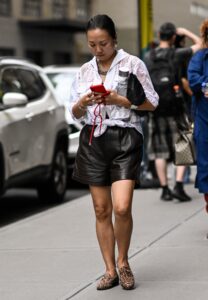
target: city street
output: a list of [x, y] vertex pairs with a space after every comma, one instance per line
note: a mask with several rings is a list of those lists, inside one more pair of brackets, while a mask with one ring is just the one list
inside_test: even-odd
[[[208, 76], [208, 1], [126, 0], [89, 1], [85, 0], [0, 0], [0, 240], [0, 300], [208, 300], [208, 142]], [[132, 182], [124, 183], [124, 179], [136, 179], [140, 180], [135, 184], [132, 204]], [[116, 215], [112, 217], [114, 228], [109, 223], [109, 213], [114, 207]], [[115, 197], [113, 204], [104, 203], [111, 194]], [[113, 254], [114, 238], [114, 231], [119, 247], [119, 256], [117, 246]], [[135, 283], [127, 265], [127, 249], [129, 263], [135, 278]], [[75, 177], [82, 182], [93, 184], [93, 188], [75, 181]], [[113, 189], [107, 189], [102, 186], [114, 182]], [[129, 244], [132, 225], [130, 209], [132, 205], [133, 231]], [[196, 175], [197, 188], [205, 193], [200, 195], [194, 185]], [[118, 270], [119, 280], [114, 271], [115, 266]], [[107, 275], [104, 262], [103, 255], [107, 265]], [[115, 288], [106, 290], [110, 285]], [[96, 233], [96, 215], [98, 237]]]
[[[56, 300], [79, 299], [87, 300], [96, 299], [137, 299], [148, 300], [153, 299], [176, 300], [205, 300], [208, 295], [208, 288], [207, 284], [208, 276], [207, 271], [208, 267], [207, 252], [208, 241], [206, 237], [208, 230], [208, 217], [204, 210], [204, 201], [190, 183], [185, 189], [193, 196], [193, 201], [186, 203], [179, 203], [178, 201], [166, 202], [159, 200], [160, 189], [142, 190], [135, 190], [133, 207], [134, 221], [134, 228], [130, 252], [130, 261], [136, 280], [136, 288], [131, 291], [125, 291], [119, 286], [111, 290], [101, 292], [96, 290], [96, 280], [105, 272], [95, 233], [95, 220], [90, 197], [87, 190], [74, 191], [69, 189], [66, 196], [66, 200], [62, 205], [44, 206], [39, 203], [34, 192], [23, 196], [19, 193], [16, 202], [20, 201], [20, 206], [17, 211], [18, 204], [13, 202], [14, 195], [7, 195], [8, 199], [15, 207], [11, 213], [7, 207], [1, 216], [4, 220], [0, 232], [0, 300]], [[16, 209], [18, 214], [13, 214]]]
[[[35, 190], [19, 189], [12, 189], [7, 192], [0, 200], [0, 227], [10, 224], [16, 221], [21, 220], [26, 217], [28, 217], [47, 210], [57, 205], [50, 203], [44, 203], [39, 200], [37, 196], [37, 192]], [[71, 187], [68, 191], [65, 197], [66, 202], [74, 200], [89, 192], [85, 187], [78, 188]]]

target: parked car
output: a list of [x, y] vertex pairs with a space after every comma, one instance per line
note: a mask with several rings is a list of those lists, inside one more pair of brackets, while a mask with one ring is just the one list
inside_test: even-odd
[[42, 69], [36, 65], [25, 60], [2, 57], [0, 60], [0, 193], [3, 194], [8, 188], [15, 187], [35, 187], [41, 199], [49, 201], [62, 201], [67, 187], [67, 161], [68, 137], [68, 126], [65, 120], [65, 111], [64, 106], [60, 106], [57, 102], [52, 85]]
[[69, 126], [69, 137], [68, 160], [68, 167], [70, 172], [73, 166], [79, 143], [79, 139], [80, 131], [83, 125], [79, 122], [74, 120], [71, 115], [68, 109], [68, 105], [70, 94], [70, 88], [73, 80], [75, 76], [79, 69], [79, 67], [69, 66], [58, 66], [54, 65], [52, 66], [48, 66], [43, 69], [54, 86], [57, 97], [59, 104], [65, 106], [65, 112], [66, 120]]

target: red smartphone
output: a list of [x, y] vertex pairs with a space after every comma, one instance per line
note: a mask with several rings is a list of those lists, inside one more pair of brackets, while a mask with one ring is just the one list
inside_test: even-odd
[[90, 87], [91, 91], [95, 93], [96, 94], [102, 94], [102, 96], [106, 96], [106, 95], [110, 94], [110, 91], [107, 91], [104, 86], [103, 84], [98, 84], [100, 85], [95, 85]]

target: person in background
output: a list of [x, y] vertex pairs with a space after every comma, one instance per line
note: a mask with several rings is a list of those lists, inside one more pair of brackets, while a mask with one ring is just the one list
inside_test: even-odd
[[[188, 56], [186, 60], [185, 58], [184, 61], [181, 61], [181, 67], [180, 65], [181, 71], [181, 79], [183, 90], [182, 88], [185, 104], [186, 113], [190, 121], [192, 119], [191, 116], [191, 97], [193, 93], [191, 89], [190, 88], [189, 83], [187, 77], [187, 70], [190, 58], [192, 57]], [[184, 35], [178, 35], [177, 33], [174, 45], [176, 49], [178, 49], [185, 48], [186, 44], [186, 36]]]
[[[159, 95], [160, 100], [158, 108], [156, 109], [154, 113], [150, 113], [149, 128], [149, 142], [148, 147], [149, 159], [155, 161], [155, 165], [162, 189], [161, 199], [165, 201], [169, 201], [175, 198], [181, 201], [190, 201], [191, 197], [184, 192], [183, 182], [185, 171], [185, 166], [176, 166], [176, 181], [173, 191], [169, 188], [168, 184], [167, 167], [167, 163], [173, 159], [174, 145], [178, 132], [177, 118], [180, 113], [184, 112], [184, 101], [182, 101], [183, 97], [180, 95], [180, 100], [176, 102], [175, 95], [173, 95], [174, 87], [174, 83], [170, 87], [170, 81], [174, 74], [174, 76], [180, 86], [181, 72], [181, 64], [200, 48], [200, 38], [195, 34], [184, 28], [176, 28], [174, 24], [170, 23], [165, 23], [160, 27], [159, 34], [159, 46], [147, 53], [144, 59], [150, 74], [154, 86]], [[177, 34], [181, 36], [184, 35], [194, 42], [191, 47], [174, 49], [174, 45]], [[159, 89], [155, 84], [156, 79], [161, 81], [158, 83]], [[153, 74], [157, 74], [154, 79]], [[168, 87], [164, 88], [165, 83]], [[157, 65], [159, 61], [161, 65]]]
[[[146, 189], [152, 188], [156, 188], [160, 187], [160, 183], [157, 174], [155, 167], [154, 161], [150, 160], [149, 159], [148, 154], [148, 150], [147, 148], [149, 136], [148, 135], [148, 129], [149, 115], [147, 111], [146, 114], [141, 118], [141, 122], [144, 135], [144, 140], [143, 147], [144, 145], [143, 152], [143, 157], [139, 171], [140, 176], [138, 182], [136, 182], [135, 188]], [[153, 41], [150, 45], [151, 49], [155, 48], [159, 45], [157, 41]]]
[[[140, 118], [125, 95], [121, 95], [117, 92], [119, 84], [119, 70], [124, 67], [136, 75], [142, 85], [146, 95], [145, 102], [135, 109], [153, 111], [158, 104], [158, 96], [154, 89], [147, 70], [143, 62], [137, 57], [129, 54], [121, 49], [117, 51], [117, 36], [113, 20], [108, 15], [96, 15], [88, 21], [86, 30], [88, 47], [94, 57], [82, 66], [71, 88], [71, 94], [69, 108], [74, 118], [84, 121], [85, 125], [81, 131], [79, 145], [73, 175], [74, 179], [89, 185], [95, 212], [97, 237], [106, 268], [106, 272], [97, 285], [97, 290], [103, 290], [111, 288], [119, 284], [126, 290], [134, 288], [134, 277], [128, 261], [128, 254], [133, 226], [132, 213], [132, 200], [134, 187], [139, 165], [142, 159], [143, 143], [142, 129]], [[96, 84], [103, 84], [109, 93], [104, 95], [91, 92], [90, 87]], [[116, 262], [115, 253], [115, 243], [118, 247], [118, 257]], [[114, 225], [112, 219], [113, 212], [115, 219]]]
[[[195, 187], [198, 188], [199, 192], [204, 194], [204, 198], [206, 202], [206, 210], [208, 213], [208, 18], [201, 24], [200, 31], [203, 45], [202, 43], [203, 48], [194, 55], [191, 59], [188, 68], [188, 78], [190, 86], [193, 92], [192, 102], [193, 106], [194, 130], [194, 136], [196, 148], [197, 170], [196, 178], [195, 183]], [[202, 88], [207, 82], [207, 87]]]
[[[181, 77], [182, 89], [185, 107], [185, 113], [189, 122], [193, 122], [191, 114], [191, 101], [192, 91], [190, 88], [189, 83], [187, 77], [187, 70], [190, 57], [187, 57], [187, 59], [181, 62]], [[179, 48], [185, 48], [186, 44], [186, 36], [184, 35], [178, 35], [177, 33], [174, 45], [176, 49]], [[186, 166], [186, 168], [184, 176], [184, 183], [190, 183], [191, 169], [191, 167], [190, 166]]]

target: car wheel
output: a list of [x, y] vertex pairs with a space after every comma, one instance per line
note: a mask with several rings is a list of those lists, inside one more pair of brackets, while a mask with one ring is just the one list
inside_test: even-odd
[[66, 190], [67, 184], [67, 155], [64, 149], [60, 148], [55, 151], [54, 159], [53, 160], [52, 171], [49, 180], [44, 184], [43, 184], [39, 187], [38, 188], [38, 192], [39, 198], [45, 202], [61, 202], [63, 201]]

